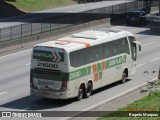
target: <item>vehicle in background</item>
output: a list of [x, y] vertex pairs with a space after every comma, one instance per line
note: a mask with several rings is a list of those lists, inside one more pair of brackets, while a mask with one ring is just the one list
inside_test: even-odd
[[160, 32], [160, 15], [156, 14], [158, 15], [152, 15], [148, 16], [147, 22], [148, 20], [148, 26], [151, 30], [152, 31], [157, 32], [155, 31]]
[[131, 11], [126, 13], [126, 24], [129, 25], [136, 25], [140, 26], [147, 25], [147, 18], [146, 17], [147, 13], [144, 11], [138, 10], [140, 11]]
[[30, 90], [31, 94], [48, 98], [59, 99], [77, 98], [77, 100], [81, 100], [84, 97], [89, 97], [92, 91], [99, 88], [115, 82], [120, 81], [123, 83], [125, 82], [127, 77], [135, 74], [136, 64], [137, 52], [141, 47], [140, 43], [136, 41], [134, 35], [127, 31], [112, 29], [92, 29], [94, 30], [89, 30], [78, 33], [64, 37], [59, 39], [35, 45], [32, 51], [31, 61], [30, 76]]

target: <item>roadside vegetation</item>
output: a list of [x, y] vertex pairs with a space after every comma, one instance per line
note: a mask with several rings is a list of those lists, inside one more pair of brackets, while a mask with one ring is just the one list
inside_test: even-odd
[[76, 4], [78, 3], [74, 0], [17, 0], [14, 2], [13, 2], [10, 0], [3, 0], [6, 2], [14, 6], [18, 9], [25, 12], [30, 12], [42, 10], [46, 9], [59, 7], [66, 6]]
[[[130, 114], [129, 113], [125, 111], [131, 110], [131, 108], [134, 108], [139, 109], [144, 112], [144, 107], [147, 111], [151, 111], [151, 112], [155, 111], [160, 113], [160, 91], [158, 91], [153, 93], [152, 93], [149, 95], [145, 97], [130, 104], [129, 104], [125, 107], [121, 108], [114, 112], [102, 117], [101, 117], [96, 120], [160, 120], [160, 115], [159, 117], [117, 117], [122, 115], [123, 116], [123, 114], [126, 114], [126, 116]], [[109, 117], [109, 116], [113, 116], [114, 117]], [[159, 82], [158, 84], [160, 84]]]

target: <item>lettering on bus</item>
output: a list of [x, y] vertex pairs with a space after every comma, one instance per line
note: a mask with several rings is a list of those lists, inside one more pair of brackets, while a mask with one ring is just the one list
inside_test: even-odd
[[49, 61], [60, 62], [64, 62], [64, 53], [62, 52], [58, 52], [46, 51], [38, 50], [34, 50], [33, 55], [33, 57], [34, 59], [38, 59], [42, 61]]
[[118, 58], [120, 59], [115, 59], [111, 61], [109, 61], [109, 66], [113, 66], [121, 63], [122, 62], [122, 58]]
[[71, 73], [69, 79], [71, 80], [77, 78], [81, 76], [81, 71], [79, 71]]
[[122, 57], [117, 57], [119, 58], [112, 59], [108, 61], [107, 67], [109, 67], [109, 68], [117, 65], [122, 64]]
[[54, 56], [53, 55], [51, 52], [42, 51], [36, 52], [38, 51], [34, 51], [33, 56], [35, 58], [44, 58], [53, 59]]
[[48, 63], [38, 62], [38, 67], [51, 68], [58, 68], [58, 65], [56, 64]]
[[48, 54], [38, 53], [34, 53], [33, 56], [36, 57], [42, 57], [49, 58], [53, 58], [53, 55], [52, 54]]

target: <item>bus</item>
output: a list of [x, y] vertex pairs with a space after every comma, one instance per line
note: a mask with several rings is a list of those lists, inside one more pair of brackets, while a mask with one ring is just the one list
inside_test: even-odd
[[30, 91], [31, 95], [41, 96], [41, 97], [57, 99], [62, 99], [75, 98], [80, 101], [84, 97], [89, 98], [93, 90], [97, 89], [115, 82], [120, 81], [123, 83], [126, 82], [126, 78], [135, 74], [137, 54], [136, 52], [141, 50], [141, 44], [136, 40], [134, 35], [127, 31], [110, 28], [108, 29], [100, 28], [83, 31], [54, 40], [38, 44], [34, 46], [32, 50], [30, 72]]

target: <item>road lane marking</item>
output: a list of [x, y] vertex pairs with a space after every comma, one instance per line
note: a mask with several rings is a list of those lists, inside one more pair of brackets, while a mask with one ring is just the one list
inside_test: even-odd
[[6, 94], [8, 92], [1, 92], [0, 95]]
[[150, 60], [152, 62], [160, 59], [160, 57]]
[[1, 58], [10, 57], [8, 56], [19, 54], [30, 50], [32, 49], [29, 49], [25, 50], [14, 53], [2, 56], [0, 56], [0, 60]]
[[31, 64], [29, 63], [28, 63], [24, 65], [26, 65], [27, 66]]
[[140, 65], [136, 65], [136, 68], [140, 67], [146, 64], [138, 64]]
[[157, 41], [155, 41], [148, 43], [141, 46], [143, 47], [147, 46], [156, 42]]

